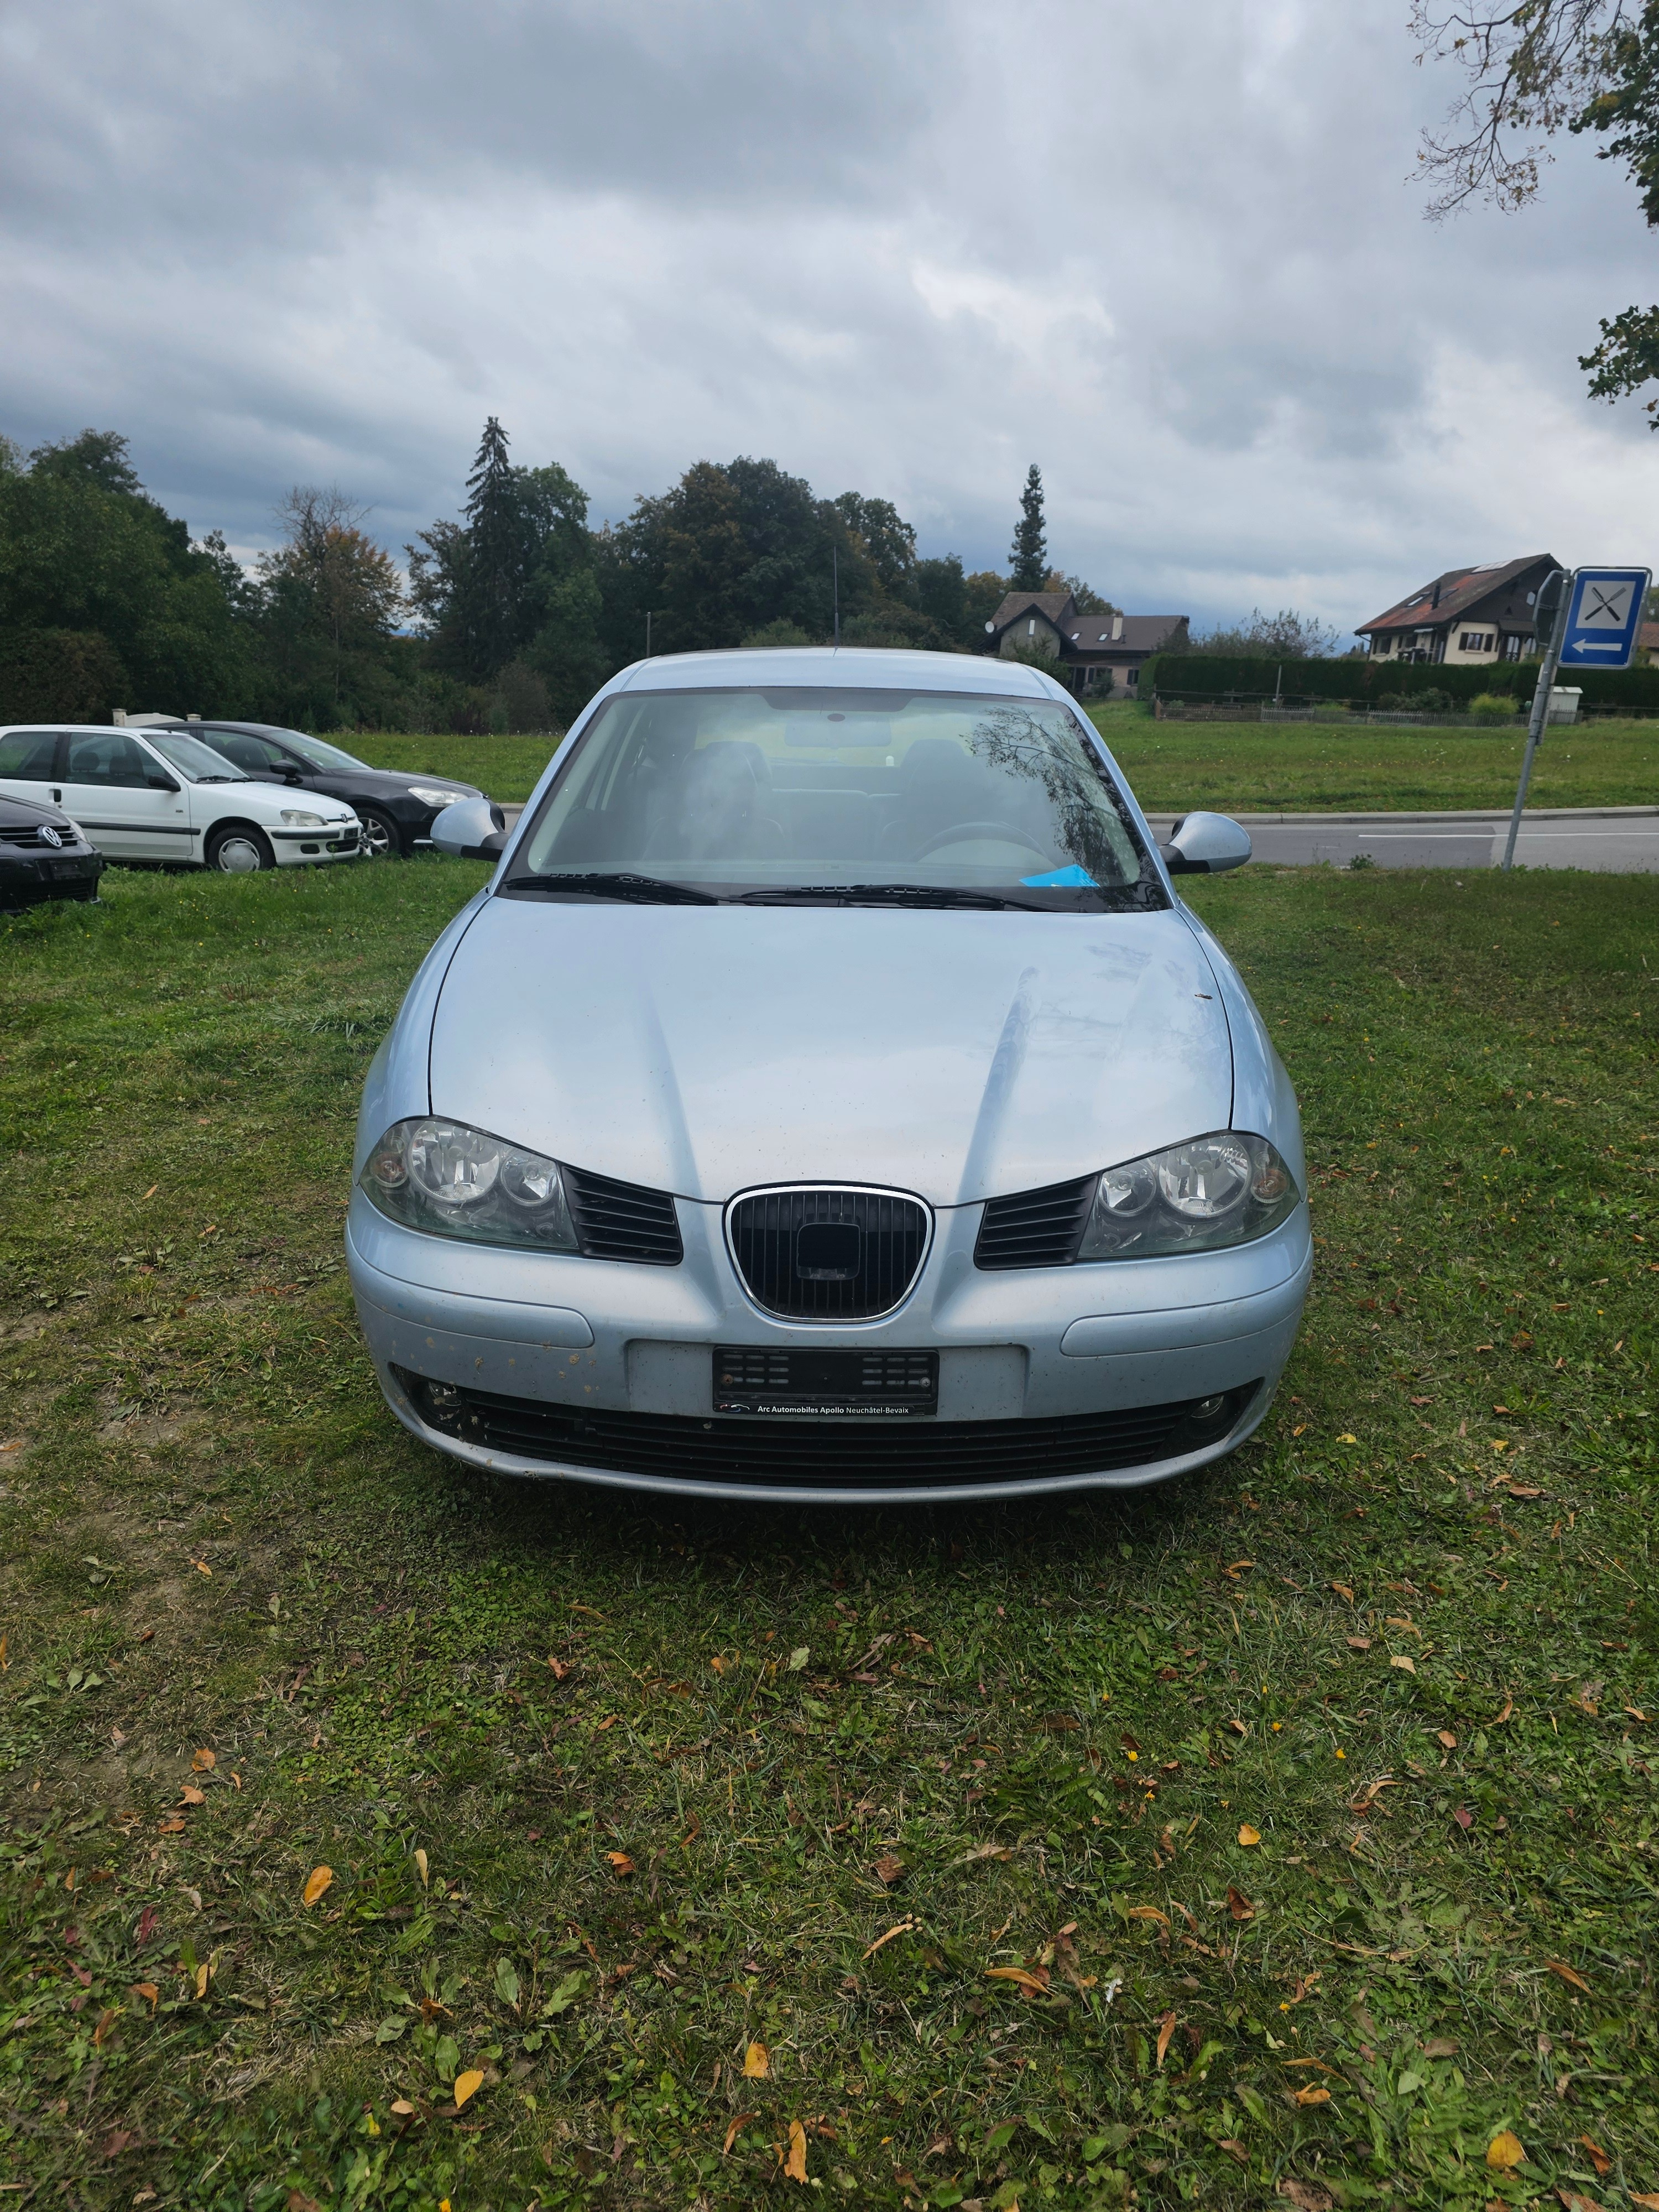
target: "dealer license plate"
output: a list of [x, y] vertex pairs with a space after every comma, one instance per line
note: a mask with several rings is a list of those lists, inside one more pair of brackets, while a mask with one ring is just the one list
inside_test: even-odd
[[715, 1413], [781, 1416], [892, 1418], [936, 1414], [938, 1408], [938, 1355], [934, 1352], [835, 1349], [812, 1350], [741, 1347], [715, 1348], [713, 1356], [713, 1401]]

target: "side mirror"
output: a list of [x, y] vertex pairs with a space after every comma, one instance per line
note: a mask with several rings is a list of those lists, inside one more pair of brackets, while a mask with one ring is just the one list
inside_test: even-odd
[[508, 842], [505, 817], [501, 807], [485, 798], [460, 800], [442, 810], [434, 818], [429, 833], [434, 848], [456, 857], [494, 861], [499, 858]]
[[1197, 811], [1176, 822], [1170, 841], [1158, 848], [1170, 873], [1218, 873], [1248, 863], [1253, 853], [1249, 836], [1236, 821], [1218, 814]]
[[179, 785], [165, 774], [151, 770], [145, 777], [144, 787], [152, 791], [176, 793], [179, 788]]

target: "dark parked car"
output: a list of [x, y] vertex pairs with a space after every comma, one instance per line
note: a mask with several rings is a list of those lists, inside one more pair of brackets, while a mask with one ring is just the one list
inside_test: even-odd
[[480, 796], [476, 789], [445, 776], [378, 770], [318, 738], [288, 728], [246, 722], [192, 720], [173, 726], [204, 741], [252, 777], [319, 792], [350, 805], [362, 825], [364, 847], [370, 857], [405, 857], [418, 845], [430, 845], [430, 826], [438, 813], [459, 799]]
[[52, 805], [0, 793], [0, 912], [54, 899], [94, 900], [106, 862], [69, 816]]

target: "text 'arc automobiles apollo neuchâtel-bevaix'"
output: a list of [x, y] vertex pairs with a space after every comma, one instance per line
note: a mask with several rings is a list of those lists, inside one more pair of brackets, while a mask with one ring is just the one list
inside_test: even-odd
[[433, 825], [439, 848], [495, 861], [494, 875], [434, 945], [368, 1073], [346, 1236], [357, 1310], [391, 1409], [417, 1437], [483, 1470], [708, 1496], [895, 1503], [1132, 1486], [1176, 1476], [1237, 1446], [1263, 1418], [1295, 1338], [1312, 1264], [1299, 1115], [1289, 1081], [1241, 978], [1172, 879], [1248, 860], [1249, 837], [1224, 817], [1190, 814], [1161, 849], [1100, 739], [1053, 678], [1018, 662], [829, 649], [677, 655], [637, 664], [605, 686], [562, 744], [516, 826], [481, 798], [454, 805]]

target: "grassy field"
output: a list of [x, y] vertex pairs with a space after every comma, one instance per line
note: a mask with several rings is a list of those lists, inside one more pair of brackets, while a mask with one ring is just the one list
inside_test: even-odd
[[[1160, 723], [1133, 707], [1096, 708], [1093, 718], [1149, 811], [1206, 807], [1221, 810], [1363, 811], [1507, 807], [1512, 804], [1525, 740], [1515, 732], [1376, 727], [1346, 732], [1326, 726]], [[1659, 805], [1659, 721], [1597, 722], [1549, 736], [1540, 750], [1528, 800], [1533, 806]], [[555, 741], [545, 738], [428, 736], [368, 733], [351, 740], [351, 748], [375, 765], [447, 774], [474, 782], [500, 801], [523, 801], [546, 764]]]
[[362, 1071], [423, 948], [481, 872], [441, 862], [237, 879], [110, 872], [103, 902], [0, 926], [0, 2160], [18, 2203], [102, 2208], [744, 2208], [793, 2196], [866, 2207], [1487, 2207], [1659, 2191], [1654, 1758], [1659, 1617], [1653, 1570], [1656, 884], [1652, 878], [1248, 871], [1191, 893], [1242, 962], [1301, 1090], [1310, 1140], [1319, 1273], [1286, 1386], [1261, 1433], [1230, 1462], [1158, 1495], [939, 1514], [747, 1511], [482, 1483], [412, 1443], [382, 1409], [356, 1332], [339, 1253], [351, 1127]]
[[[1356, 726], [1158, 722], [1139, 708], [1107, 708], [1092, 714], [1144, 807], [1154, 811], [1206, 807], [1223, 811], [1352, 811], [1510, 807], [1524, 750], [1524, 732]], [[1529, 807], [1659, 805], [1659, 720], [1608, 720], [1550, 732], [1540, 747], [1529, 789]]]

